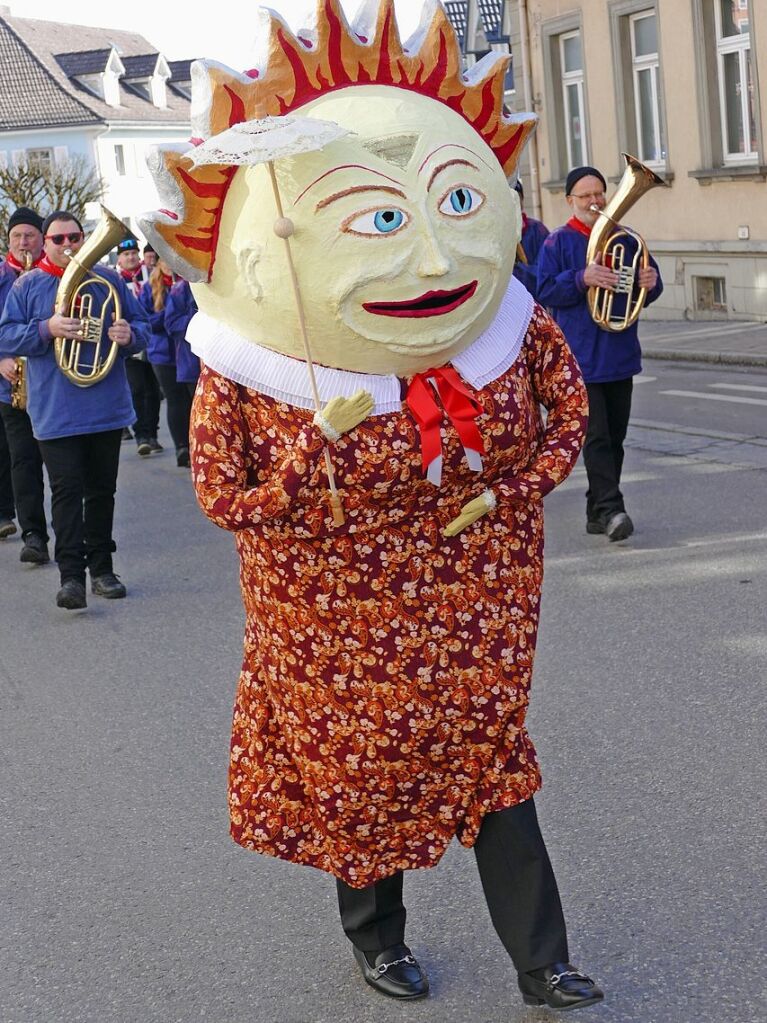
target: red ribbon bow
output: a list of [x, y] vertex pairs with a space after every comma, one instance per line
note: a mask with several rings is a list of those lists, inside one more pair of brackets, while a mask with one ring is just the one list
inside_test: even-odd
[[441, 438], [442, 411], [436, 401], [435, 388], [445, 411], [456, 430], [466, 453], [469, 466], [476, 471], [481, 471], [481, 455], [484, 446], [476, 421], [483, 411], [482, 407], [467, 388], [455, 369], [448, 366], [417, 374], [412, 380], [406, 396], [406, 402], [416, 421], [421, 435], [422, 465], [427, 477], [436, 485], [440, 484], [442, 447]]

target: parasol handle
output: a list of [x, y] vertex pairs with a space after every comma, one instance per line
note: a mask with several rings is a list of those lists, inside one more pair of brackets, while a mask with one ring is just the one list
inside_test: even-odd
[[[294, 232], [294, 223], [285, 217], [273, 161], [268, 161], [268, 166], [278, 217], [274, 225], [275, 234], [284, 240], [285, 244], [289, 269], [296, 305], [308, 374], [315, 404], [316, 411], [321, 413], [322, 407], [319, 391], [317, 386], [301, 294], [290, 243], [290, 238]], [[330, 493], [330, 506], [334, 525], [339, 526], [344, 524], [345, 518], [341, 501], [337, 488], [329, 449], [326, 445], [324, 449], [325, 465]]]

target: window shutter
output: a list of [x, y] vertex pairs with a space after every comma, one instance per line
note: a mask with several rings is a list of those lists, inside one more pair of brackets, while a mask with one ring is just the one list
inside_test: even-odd
[[54, 149], [54, 163], [58, 166], [68, 161], [68, 147], [64, 146], [56, 146]]
[[8, 163], [7, 152], [4, 150], [0, 150], [0, 169], [5, 169], [8, 167]]
[[26, 151], [22, 149], [20, 150], [12, 150], [12, 163], [15, 168], [26, 161]]

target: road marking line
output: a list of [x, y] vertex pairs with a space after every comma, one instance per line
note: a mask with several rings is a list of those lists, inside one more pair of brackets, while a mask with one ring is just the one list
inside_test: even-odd
[[654, 382], [658, 379], [654, 376], [647, 376], [643, 374], [638, 376], [634, 377], [634, 384], [640, 384]]
[[723, 401], [733, 403], [740, 403], [767, 406], [767, 399], [762, 399], [724, 395], [712, 394], [700, 392], [677, 390], [667, 390], [658, 392], [661, 394], [672, 396], [700, 398], [706, 400]]
[[708, 384], [708, 386], [717, 388], [741, 391], [752, 391], [767, 394], [767, 386], [750, 385], [720, 383]]
[[699, 330], [679, 331], [673, 333], [661, 334], [653, 336], [646, 332], [643, 338], [643, 342], [648, 345], [660, 341], [695, 339], [708, 336], [725, 335], [731, 335], [765, 329], [765, 323], [754, 323], [756, 324], [724, 327], [703, 328]]

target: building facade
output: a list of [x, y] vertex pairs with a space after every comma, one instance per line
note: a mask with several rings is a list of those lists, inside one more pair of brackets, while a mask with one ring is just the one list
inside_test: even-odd
[[535, 139], [521, 168], [528, 212], [538, 215], [552, 228], [570, 215], [564, 199], [564, 180], [570, 167], [588, 163], [599, 168], [614, 188], [624, 172], [623, 151], [633, 154], [663, 177], [669, 187], [653, 189], [640, 198], [624, 219], [644, 236], [663, 273], [665, 293], [645, 314], [656, 318], [767, 320], [767, 159], [764, 134], [767, 105], [767, 0], [465, 0], [446, 4], [452, 21], [465, 21], [466, 51], [482, 49], [481, 26], [490, 8], [498, 11], [514, 64], [507, 101], [512, 110], [533, 110], [540, 119]]
[[0, 92], [0, 164], [6, 166], [25, 161], [56, 165], [78, 156], [95, 169], [104, 183], [103, 203], [134, 230], [137, 215], [157, 205], [156, 189], [146, 167], [146, 151], [155, 145], [188, 140], [190, 119], [190, 61], [169, 62], [146, 39], [134, 33], [14, 17], [0, 7], [0, 76], [5, 85]]

